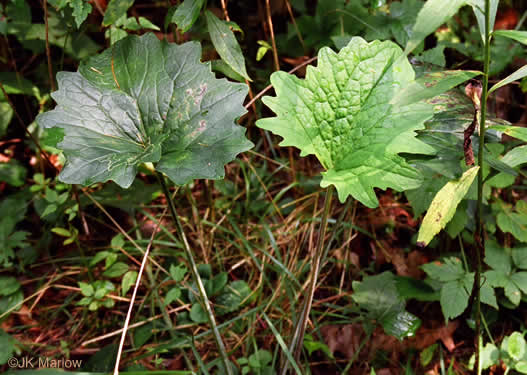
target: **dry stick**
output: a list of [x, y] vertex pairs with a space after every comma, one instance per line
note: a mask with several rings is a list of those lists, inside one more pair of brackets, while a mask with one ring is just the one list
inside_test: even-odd
[[221, 0], [221, 3], [224, 14], [226, 21], [230, 22], [229, 16], [227, 11], [226, 0]]
[[[261, 98], [266, 92], [270, 90], [273, 86], [271, 84], [267, 86], [261, 91], [251, 100], [245, 105], [245, 109], [247, 109], [252, 106], [253, 103], [257, 100]], [[291, 74], [295, 72], [305, 66], [309, 64], [317, 59], [317, 55], [303, 62], [294, 68], [287, 72]]]
[[42, 149], [39, 143], [25, 125], [22, 119], [18, 113], [7, 93], [1, 81], [0, 83], [0, 88], [2, 92], [8, 103], [12, 109], [19, 123], [26, 133], [30, 138], [38, 149], [41, 155], [57, 173], [57, 168], [54, 166], [46, 152]]
[[152, 234], [144, 255], [143, 258], [136, 281], [126, 317], [121, 337], [117, 355], [114, 371], [114, 375], [119, 375], [119, 365], [124, 345], [124, 343], [130, 320], [134, 303], [139, 285], [141, 281], [142, 276], [154, 238], [161, 223], [162, 218], [163, 218], [167, 211], [167, 209], [165, 209], [157, 223], [155, 228]]
[[50, 85], [53, 91], [57, 90], [56, 89], [55, 82], [53, 76], [50, 47], [48, 31], [49, 31], [48, 23], [48, 19], [47, 0], [43, 0], [44, 17], [45, 23], [45, 39], [46, 51], [48, 68], [48, 72], [50, 81]]
[[275, 70], [278, 71], [280, 70], [280, 66], [278, 56], [276, 45], [274, 32], [272, 20], [271, 15], [270, 4], [270, 0], [265, 0], [266, 2], [266, 12], [267, 20], [271, 37], [271, 39], [273, 50], [273, 55], [275, 67]]

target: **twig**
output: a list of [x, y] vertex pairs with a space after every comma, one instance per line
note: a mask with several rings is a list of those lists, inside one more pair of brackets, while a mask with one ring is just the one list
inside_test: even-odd
[[276, 45], [274, 32], [271, 14], [270, 5], [270, 0], [265, 0], [266, 2], [266, 8], [267, 20], [269, 27], [269, 28], [273, 50], [273, 54], [275, 66], [275, 70], [279, 72], [280, 68], [277, 50]]
[[[268, 85], [261, 91], [251, 100], [244, 106], [247, 110], [255, 101], [259, 99], [268, 91], [273, 87], [272, 85]], [[317, 55], [303, 62], [294, 68], [287, 72], [291, 74], [295, 72], [305, 66], [309, 64], [317, 59]]]
[[156, 225], [144, 254], [142, 262], [138, 274], [134, 288], [123, 328], [118, 350], [117, 355], [114, 371], [114, 375], [119, 375], [119, 365], [126, 336], [131, 316], [134, 303], [141, 280], [142, 276], [155, 235], [161, 223], [162, 219], [166, 213], [167, 209], [165, 209], [162, 214]]

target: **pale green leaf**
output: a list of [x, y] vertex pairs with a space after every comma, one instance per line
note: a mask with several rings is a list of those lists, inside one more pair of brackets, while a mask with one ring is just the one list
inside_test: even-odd
[[[484, 14], [485, 6], [485, 0], [469, 0], [468, 2], [472, 7], [477, 20], [480, 33], [483, 42], [485, 38], [485, 12]], [[495, 20], [498, 7], [499, 3], [499, 0], [489, 0], [490, 4], [489, 3], [490, 8], [489, 19], [489, 33], [494, 29]]]
[[459, 8], [467, 3], [467, 0], [427, 0], [419, 13], [411, 35], [411, 37], [407, 44], [404, 52], [406, 56], [413, 51], [426, 37], [433, 32], [455, 14]]
[[369, 207], [375, 207], [378, 203], [373, 187], [384, 189], [389, 187], [399, 191], [416, 188], [422, 183], [420, 173], [409, 165], [398, 153], [412, 153], [433, 154], [436, 150], [415, 139], [415, 131], [424, 128], [423, 122], [432, 116], [431, 106], [422, 103], [405, 106], [394, 106], [389, 103], [399, 92], [414, 81], [414, 71], [406, 59], [397, 60], [402, 51], [395, 43], [374, 41], [369, 43], [356, 36], [338, 54], [327, 48], [320, 49], [318, 57], [318, 67], [309, 66], [304, 81], [284, 72], [275, 72], [270, 78], [278, 97], [265, 97], [262, 101], [276, 113], [277, 117], [257, 120], [257, 126], [283, 136], [282, 146], [295, 146], [301, 150], [301, 157], [314, 153], [325, 169], [321, 186], [335, 185], [341, 203], [350, 195]]
[[509, 30], [497, 30], [493, 32], [494, 37], [495, 36], [499, 36], [508, 38], [519, 42], [527, 45], [527, 31]]
[[[493, 129], [504, 133], [512, 137], [516, 138], [525, 142], [527, 142], [527, 128], [521, 127], [495, 124], [487, 128], [492, 129]], [[525, 67], [527, 68], [527, 64]], [[526, 68], [526, 72], [527, 74], [527, 70]]]
[[527, 294], [527, 272], [518, 272], [511, 275], [510, 280], [525, 294]]
[[176, 24], [179, 29], [184, 33], [190, 29], [197, 19], [204, 4], [205, 0], [184, 0], [177, 8], [175, 12], [172, 17], [171, 21]]
[[134, 285], [137, 279], [138, 273], [135, 271], [129, 271], [124, 274], [124, 275], [121, 282], [121, 296], [125, 296], [130, 288]]
[[491, 94], [491, 93], [499, 88], [504, 86], [512, 82], [520, 79], [526, 76], [527, 76], [527, 65], [524, 65], [524, 66], [520, 68], [516, 71], [494, 85], [488, 91], [488, 92], [487, 96]]
[[526, 346], [527, 344], [523, 336], [520, 332], [513, 332], [509, 337], [507, 345], [507, 352], [513, 359], [517, 361], [522, 359], [526, 351]]
[[448, 182], [437, 194], [431, 204], [424, 218], [420, 228], [417, 241], [425, 247], [440, 230], [444, 228], [454, 215], [457, 207], [468, 191], [477, 174], [479, 167], [475, 166], [465, 172], [460, 179]]
[[112, 180], [122, 187], [129, 187], [133, 181], [139, 164], [147, 162], [157, 163], [156, 169], [164, 173], [175, 183], [180, 185], [197, 178], [219, 179], [224, 176], [224, 164], [234, 159], [238, 153], [248, 150], [252, 145], [244, 136], [245, 130], [233, 121], [246, 112], [242, 105], [247, 92], [247, 85], [216, 79], [208, 64], [200, 64], [201, 52], [199, 44], [194, 42], [178, 45], [161, 41], [151, 32], [140, 37], [128, 36], [103, 53], [84, 62], [76, 73], [62, 72], [58, 74], [59, 90], [51, 95], [59, 104], [54, 110], [39, 115], [36, 122], [44, 128], [59, 127], [64, 129], [64, 140], [57, 146], [64, 150], [67, 161], [59, 177], [62, 182], [85, 184]]
[[250, 81], [251, 80], [246, 71], [244, 55], [233, 33], [227, 24], [219, 19], [212, 13], [209, 11], [205, 11], [208, 29], [213, 45], [220, 56], [234, 71]]
[[510, 151], [506, 154], [504, 156], [501, 160], [503, 162], [507, 164], [512, 167], [515, 167], [519, 165], [527, 163], [527, 145], [523, 145], [525, 146], [520, 146], [516, 147]]

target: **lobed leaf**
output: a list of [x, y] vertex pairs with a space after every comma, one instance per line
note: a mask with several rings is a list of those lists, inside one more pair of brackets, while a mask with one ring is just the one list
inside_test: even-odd
[[278, 117], [259, 119], [256, 125], [284, 137], [281, 146], [295, 146], [301, 150], [301, 157], [314, 153], [325, 169], [321, 186], [335, 185], [342, 203], [350, 195], [369, 207], [375, 207], [378, 203], [373, 187], [385, 189], [390, 187], [399, 191], [418, 187], [421, 182], [420, 173], [408, 164], [398, 153], [412, 153], [433, 154], [435, 149], [415, 139], [415, 131], [424, 128], [423, 122], [432, 116], [431, 106], [420, 103], [404, 106], [391, 105], [391, 101], [403, 89], [414, 82], [414, 72], [407, 59], [398, 59], [403, 53], [395, 43], [376, 41], [369, 43], [356, 36], [338, 54], [327, 48], [321, 49], [318, 56], [318, 67], [309, 66], [304, 80], [283, 72], [275, 72], [271, 78], [277, 97], [263, 97], [263, 102], [276, 113]]
[[78, 72], [61, 72], [57, 74], [59, 89], [51, 95], [58, 104], [56, 108], [37, 117], [37, 123], [44, 128], [58, 127], [63, 128], [65, 135], [58, 147], [63, 148], [67, 161], [59, 177], [62, 182], [88, 185], [92, 183], [112, 180], [125, 189], [133, 182], [139, 164], [147, 162], [157, 163], [156, 169], [164, 173], [175, 183], [180, 185], [197, 178], [219, 179], [224, 176], [224, 164], [234, 159], [237, 154], [253, 146], [244, 136], [245, 130], [233, 122], [245, 112], [242, 104], [247, 92], [247, 85], [215, 79], [209, 64], [200, 64], [201, 50], [199, 44], [194, 42], [178, 45], [160, 41], [151, 32], [140, 37], [130, 36], [116, 43], [113, 47], [81, 64]]

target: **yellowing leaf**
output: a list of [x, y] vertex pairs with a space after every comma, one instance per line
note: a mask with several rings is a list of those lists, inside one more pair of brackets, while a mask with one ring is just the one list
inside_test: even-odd
[[456, 212], [456, 208], [468, 191], [473, 181], [477, 174], [479, 167], [475, 166], [465, 172], [459, 180], [450, 181], [437, 193], [430, 206], [427, 213], [424, 218], [418, 236], [418, 243], [425, 247], [431, 241], [436, 234], [440, 232], [452, 218]]

